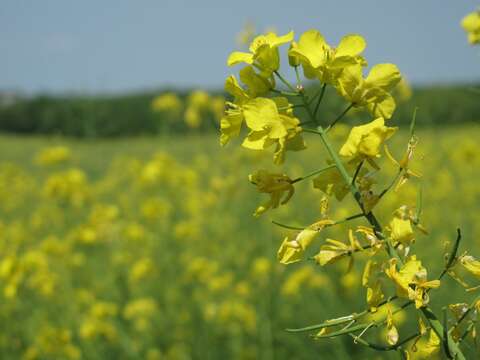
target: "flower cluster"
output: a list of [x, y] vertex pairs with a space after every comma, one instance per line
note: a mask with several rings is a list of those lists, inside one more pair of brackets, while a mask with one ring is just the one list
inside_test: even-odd
[[[313, 177], [313, 185], [323, 193], [321, 210], [317, 221], [307, 227], [297, 227], [274, 222], [290, 230], [281, 243], [277, 254], [280, 264], [290, 264], [306, 260], [311, 249], [328, 228], [348, 223], [356, 219], [363, 219], [364, 224], [348, 227], [347, 241], [325, 237], [318, 253], [309, 257], [322, 267], [348, 260], [347, 271], [359, 271], [354, 265], [354, 257], [365, 263], [361, 282], [366, 291], [365, 300], [367, 310], [295, 331], [320, 331], [314, 336], [318, 339], [346, 335], [352, 336], [356, 342], [378, 350], [399, 350], [406, 356], [429, 356], [440, 351], [442, 344], [452, 358], [463, 359], [459, 338], [452, 335], [447, 323], [441, 323], [429, 306], [431, 290], [439, 288], [445, 274], [455, 277], [454, 270], [460, 234], [440, 276], [433, 279], [414, 251], [418, 234], [429, 234], [420, 221], [422, 213], [422, 192], [418, 193], [416, 206], [399, 203], [387, 226], [382, 226], [376, 213], [382, 199], [390, 191], [399, 192], [406, 182], [420, 178], [421, 174], [410, 167], [418, 140], [415, 134], [415, 117], [413, 118], [406, 152], [400, 160], [396, 160], [385, 144], [399, 129], [388, 124], [396, 108], [394, 93], [401, 82], [402, 77], [396, 65], [388, 63], [373, 65], [365, 76], [364, 69], [368, 64], [363, 54], [366, 47], [366, 40], [358, 34], [345, 35], [335, 47], [329, 44], [318, 30], [308, 30], [296, 40], [293, 31], [280, 36], [273, 32], [254, 37], [247, 52], [234, 51], [227, 59], [228, 66], [243, 64], [239, 72], [240, 83], [233, 74], [226, 79], [225, 88], [232, 98], [221, 121], [220, 142], [223, 146], [239, 135], [243, 138], [242, 146], [252, 150], [263, 151], [273, 148], [273, 164], [284, 165], [287, 151], [306, 150], [305, 134], [316, 135], [327, 153], [326, 166], [305, 176], [293, 178], [283, 172], [262, 170], [250, 175], [249, 179], [261, 193], [269, 194], [271, 199], [257, 208], [254, 215], [258, 216], [287, 202], [295, 195], [295, 184]], [[340, 148], [336, 150], [329, 134], [351, 109], [362, 110], [371, 117], [371, 121], [353, 126]], [[347, 102], [347, 108], [334, 120], [327, 122], [320, 116], [319, 110], [327, 87], [335, 88], [337, 94]], [[412, 303], [415, 308], [415, 315], [419, 320], [419, 331], [403, 340], [394, 322], [394, 313], [405, 311]], [[338, 202], [343, 202], [349, 193], [358, 206], [359, 213], [338, 219], [332, 215], [333, 196]], [[380, 192], [375, 188], [382, 182], [383, 152], [396, 169], [396, 175]], [[288, 65], [295, 71], [296, 83], [292, 84], [280, 70], [282, 62], [279, 49], [283, 46], [288, 47]], [[463, 25], [469, 33], [470, 43], [478, 42], [478, 13], [464, 18]], [[369, 328], [385, 327], [387, 345], [378, 345], [367, 340]], [[467, 270], [475, 275], [480, 274], [480, 263], [467, 255], [459, 260]], [[317, 89], [306, 88], [302, 83], [301, 70], [305, 79], [317, 81]], [[371, 321], [367, 316], [383, 309], [387, 309], [384, 316]], [[397, 304], [402, 299], [407, 300], [401, 305]]]
[[462, 19], [461, 24], [463, 28], [467, 34], [468, 38], [468, 42], [473, 45], [480, 44], [480, 9], [467, 15]]

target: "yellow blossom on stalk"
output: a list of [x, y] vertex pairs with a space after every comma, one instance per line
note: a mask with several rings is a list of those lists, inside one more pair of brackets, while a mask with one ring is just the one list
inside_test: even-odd
[[370, 259], [366, 263], [364, 269], [362, 277], [362, 286], [367, 288], [366, 300], [370, 310], [375, 312], [379, 303], [384, 299], [384, 295], [382, 289], [382, 285], [378, 277], [379, 272], [380, 274], [380, 264]]
[[228, 66], [232, 66], [241, 63], [246, 63], [250, 65], [253, 65], [260, 70], [260, 75], [268, 79], [273, 73], [279, 69], [280, 61], [278, 47], [284, 44], [291, 42], [294, 36], [293, 30], [287, 34], [282, 36], [278, 36], [272, 32], [255, 37], [249, 47], [250, 53], [236, 51], [231, 53], [227, 61]]
[[428, 339], [423, 338], [415, 345], [416, 351], [410, 350], [409, 354], [412, 359], [431, 359], [432, 357], [440, 352], [441, 340], [432, 328], [428, 332]]
[[269, 209], [272, 208], [276, 208], [280, 205], [283, 205], [287, 203], [293, 195], [295, 191], [292, 181], [287, 175], [271, 173], [265, 170], [259, 170], [255, 173], [249, 175], [249, 180], [252, 184], [256, 185], [259, 192], [270, 194], [270, 199], [265, 203], [259, 206], [255, 211], [254, 216], [259, 216]]
[[463, 28], [467, 34], [469, 43], [473, 45], [480, 43], [480, 9], [469, 14], [462, 19], [461, 24]]
[[361, 66], [366, 66], [366, 61], [360, 54], [364, 51], [366, 44], [364, 38], [356, 34], [351, 34], [342, 38], [337, 48], [333, 48], [327, 43], [322, 35], [319, 31], [313, 29], [307, 31], [301, 35], [298, 43], [293, 43], [289, 51], [289, 57], [293, 63], [297, 62], [301, 63], [306, 77], [311, 79], [316, 77], [323, 83], [335, 84], [336, 80], [344, 68], [347, 66], [358, 64]]
[[275, 144], [274, 163], [279, 164], [283, 163], [285, 158], [285, 152], [288, 150], [296, 151], [303, 150], [305, 146], [301, 133], [302, 129], [299, 125], [299, 120], [294, 116], [288, 100], [284, 98], [276, 98], [272, 99], [262, 98], [257, 98], [250, 101], [243, 106], [243, 114], [246, 124], [251, 130], [247, 137], [243, 141], [242, 146], [254, 150], [263, 150]]
[[390, 233], [390, 237], [394, 244], [398, 242], [404, 245], [408, 245], [413, 242], [415, 238], [414, 233], [412, 226], [411, 219], [406, 215], [405, 211], [401, 208], [395, 211], [393, 219], [389, 222]]
[[153, 99], [151, 105], [152, 110], [156, 112], [167, 112], [173, 114], [179, 114], [182, 106], [182, 103], [179, 97], [175, 93], [169, 92], [158, 96]]
[[419, 260], [417, 260], [415, 255], [408, 259], [408, 261], [397, 271], [397, 259], [390, 259], [390, 266], [385, 271], [386, 275], [394, 282], [397, 288], [397, 295], [415, 301], [415, 305], [417, 309], [427, 305], [429, 300], [427, 289], [438, 288], [440, 285], [440, 280], [435, 280], [427, 281], [427, 272]]
[[418, 142], [417, 138], [414, 136], [409, 140], [406, 152], [400, 161], [397, 161], [391, 154], [386, 145], [385, 146], [385, 152], [388, 158], [402, 171], [402, 175], [395, 186], [394, 190], [396, 191], [412, 177], [420, 178], [421, 174], [410, 169], [409, 164], [410, 160], [413, 158], [414, 150]]
[[480, 261], [479, 261], [472, 256], [468, 255], [464, 255], [460, 257], [460, 264], [469, 272], [473, 275], [479, 278], [480, 278]]
[[246, 91], [239, 85], [235, 76], [231, 75], [225, 80], [225, 91], [234, 97], [233, 102], [227, 102], [227, 108], [220, 122], [220, 128], [221, 132], [220, 141], [221, 145], [225, 145], [234, 137], [239, 135], [244, 118], [243, 113], [243, 106], [250, 98]]
[[248, 95], [252, 98], [265, 95], [275, 86], [275, 82], [273, 78], [266, 78], [261, 76], [255, 72], [253, 66], [249, 65], [241, 69], [239, 73], [240, 79], [246, 87]]
[[278, 260], [283, 264], [288, 264], [301, 261], [304, 253], [307, 248], [311, 243], [315, 237], [325, 226], [333, 224], [334, 222], [328, 219], [324, 219], [317, 222], [311, 225], [298, 233], [291, 236], [285, 237], [278, 251], [277, 256]]
[[340, 201], [347, 195], [349, 191], [349, 187], [344, 181], [339, 171], [334, 167], [333, 167], [321, 172], [318, 176], [313, 179], [313, 184], [314, 188], [321, 190], [324, 194], [330, 195], [334, 194], [337, 200]]
[[365, 159], [372, 160], [372, 158], [380, 156], [380, 148], [383, 142], [391, 137], [395, 133], [398, 128], [396, 127], [388, 127], [384, 125], [384, 118], [380, 117], [367, 124], [353, 127], [346, 141], [341, 148], [339, 152], [340, 156], [348, 157], [359, 161]]
[[[345, 256], [350, 256], [356, 251], [361, 251], [362, 247], [354, 235], [352, 230], [349, 230], [349, 239], [350, 243], [348, 244], [335, 240], [331, 239], [326, 239], [327, 245], [322, 245], [318, 254], [314, 256], [315, 261], [322, 266], [333, 263], [339, 260]], [[352, 263], [351, 261], [350, 267]]]
[[389, 345], [395, 345], [398, 341], [399, 336], [397, 328], [394, 326], [393, 319], [393, 315], [391, 310], [389, 306], [387, 306], [387, 334], [386, 338]]
[[355, 65], [345, 68], [342, 72], [338, 80], [337, 89], [339, 93], [355, 107], [363, 107], [376, 117], [391, 118], [396, 107], [394, 97], [389, 93], [398, 83], [401, 79], [401, 75], [396, 65], [392, 64], [378, 64], [373, 66], [368, 75], [364, 80], [361, 65]]

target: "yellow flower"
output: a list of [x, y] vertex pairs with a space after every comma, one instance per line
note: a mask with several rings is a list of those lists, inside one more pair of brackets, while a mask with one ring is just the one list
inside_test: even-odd
[[386, 145], [385, 146], [385, 152], [390, 161], [391, 161], [402, 171], [402, 175], [395, 186], [395, 192], [412, 177], [417, 177], [417, 178], [421, 177], [421, 174], [410, 169], [409, 164], [410, 160], [413, 158], [414, 150], [418, 142], [417, 138], [414, 136], [409, 140], [406, 152], [400, 161], [397, 161], [391, 154]]
[[326, 239], [326, 243], [329, 245], [323, 245], [319, 253], [314, 256], [315, 261], [322, 266], [330, 264], [351, 253], [351, 249], [348, 245], [336, 240], [330, 239]]
[[288, 264], [300, 261], [302, 258], [304, 253], [307, 248], [311, 243], [315, 237], [325, 226], [333, 224], [333, 221], [326, 219], [319, 221], [315, 223], [303, 230], [297, 233], [292, 236], [285, 237], [278, 251], [277, 256], [278, 260], [283, 264]]
[[361, 65], [355, 65], [345, 68], [342, 72], [338, 80], [337, 89], [339, 93], [356, 107], [364, 107], [374, 116], [388, 119], [392, 116], [396, 106], [395, 101], [390, 92], [398, 83], [401, 79], [401, 75], [396, 65], [392, 64], [379, 64], [373, 66], [365, 80], [363, 77]]
[[239, 135], [244, 118], [242, 107], [250, 98], [246, 92], [238, 83], [237, 79], [232, 75], [225, 80], [225, 91], [234, 97], [234, 102], [227, 102], [227, 109], [220, 122], [220, 128], [221, 132], [220, 141], [221, 145], [225, 145], [234, 137]]
[[464, 255], [460, 257], [460, 262], [465, 269], [473, 275], [480, 278], [480, 261], [476, 260], [473, 256], [468, 255]]
[[423, 335], [421, 340], [415, 345], [416, 351], [414, 352], [413, 350], [409, 350], [409, 354], [412, 360], [419, 359], [425, 360], [435, 358], [434, 355], [439, 354], [440, 350], [441, 341], [433, 329], [428, 330], [429, 335], [427, 340]]
[[364, 271], [362, 277], [362, 286], [367, 287], [367, 293], [366, 298], [368, 306], [371, 311], [376, 311], [379, 303], [384, 299], [384, 295], [382, 289], [382, 285], [378, 277], [380, 266], [381, 265], [372, 260], [368, 260], [365, 266]]
[[366, 61], [359, 55], [364, 51], [366, 44], [364, 38], [359, 35], [355, 34], [348, 35], [342, 38], [337, 48], [333, 48], [327, 43], [322, 35], [319, 31], [313, 29], [307, 31], [301, 35], [298, 43], [293, 43], [289, 51], [289, 57], [293, 63], [298, 61], [302, 64], [306, 78], [318, 78], [321, 82], [334, 84], [341, 72], [346, 66], [358, 64], [361, 66], [366, 65]]
[[398, 272], [396, 266], [397, 262], [396, 259], [391, 259], [389, 268], [385, 270], [386, 275], [394, 282], [397, 288], [397, 295], [415, 301], [416, 308], [419, 308], [428, 304], [429, 300], [427, 289], [438, 288], [440, 285], [440, 280], [435, 280], [427, 281], [427, 270], [422, 266], [421, 262], [416, 259], [416, 256], [412, 256], [401, 268]]
[[264, 150], [272, 145], [276, 145], [276, 149], [274, 155], [274, 164], [280, 164], [284, 162], [285, 154], [287, 150], [297, 151], [305, 148], [304, 142], [300, 133], [302, 129], [299, 125], [299, 120], [293, 116], [293, 113], [287, 99], [283, 98], [276, 98], [272, 99], [262, 98], [257, 98], [250, 101], [243, 106], [243, 114], [246, 124], [251, 130], [247, 137], [243, 141], [242, 146], [254, 150]]
[[347, 139], [347, 140], [341, 148], [339, 152], [340, 156], [348, 157], [361, 160], [367, 158], [379, 157], [380, 147], [383, 142], [391, 137], [396, 131], [398, 127], [388, 127], [384, 125], [384, 118], [380, 117], [369, 123], [364, 125], [353, 127]]
[[[317, 255], [314, 256], [315, 261], [322, 266], [333, 263], [339, 260], [345, 256], [350, 256], [356, 251], [362, 249], [361, 245], [353, 234], [353, 230], [349, 230], [349, 244], [344, 243], [336, 240], [330, 239], [326, 239], [326, 245], [321, 246], [320, 251]], [[352, 264], [352, 258], [351, 260], [350, 267]]]
[[389, 306], [387, 308], [387, 334], [386, 338], [389, 345], [395, 345], [398, 341], [399, 336], [398, 331], [394, 325], [393, 322], [393, 317], [392, 312]]
[[241, 63], [246, 63], [250, 65], [253, 65], [260, 70], [260, 75], [268, 79], [273, 73], [279, 69], [280, 61], [278, 47], [284, 44], [291, 42], [294, 36], [293, 30], [287, 34], [282, 36], [278, 36], [272, 32], [262, 35], [257, 36], [252, 42], [249, 47], [250, 53], [240, 52], [235, 52], [231, 53], [227, 61], [228, 66], [232, 66]]
[[411, 220], [407, 208], [404, 206], [398, 209], [394, 212], [394, 216], [389, 224], [390, 236], [394, 244], [398, 242], [403, 244], [408, 245], [413, 242], [415, 238]]
[[480, 11], [476, 11], [469, 14], [463, 18], [461, 24], [463, 28], [467, 33], [469, 43], [473, 45], [474, 44], [480, 44]]
[[256, 185], [259, 192], [270, 194], [270, 200], [260, 206], [255, 210], [254, 216], [258, 216], [262, 214], [270, 208], [277, 208], [279, 205], [283, 205], [287, 203], [293, 195], [295, 191], [292, 181], [286, 174], [280, 174], [270, 173], [264, 170], [258, 170], [256, 173], [249, 175], [249, 180], [252, 184]]

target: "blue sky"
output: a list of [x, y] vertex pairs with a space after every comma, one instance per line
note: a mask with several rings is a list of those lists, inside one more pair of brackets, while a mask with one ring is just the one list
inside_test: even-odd
[[418, 84], [480, 80], [480, 49], [468, 46], [465, 35], [459, 25], [461, 18], [480, 4], [473, 0], [408, 0], [400, 1], [362, 0], [253, 1], [133, 0], [44, 0], [40, 1], [0, 0], [0, 89], [20, 90], [28, 93], [44, 91], [53, 92], [71, 91], [92, 93], [101, 92], [119, 92], [168, 86], [177, 88], [196, 87], [214, 88], [222, 86], [224, 78], [236, 69], [228, 69], [225, 63], [229, 52], [236, 49], [235, 36], [248, 19], [260, 30], [273, 26], [282, 34], [293, 28], [297, 34], [315, 27], [322, 32], [330, 43], [336, 43], [345, 34], [354, 32], [362, 34], [368, 41], [366, 56], [370, 64], [381, 62], [395, 62], [411, 82]]

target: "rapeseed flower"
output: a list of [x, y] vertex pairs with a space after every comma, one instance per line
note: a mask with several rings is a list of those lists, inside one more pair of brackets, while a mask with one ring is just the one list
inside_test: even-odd
[[353, 160], [360, 161], [364, 159], [371, 160], [376, 157], [380, 157], [380, 151], [382, 143], [393, 135], [397, 131], [397, 127], [388, 127], [384, 125], [384, 118], [380, 117], [367, 124], [353, 127], [346, 141], [341, 148], [339, 152], [341, 156], [347, 157]]
[[401, 75], [396, 65], [392, 64], [379, 64], [372, 67], [368, 75], [364, 80], [361, 65], [353, 65], [344, 69], [338, 79], [337, 89], [340, 94], [355, 107], [362, 107], [367, 109], [373, 116], [388, 119], [392, 116], [396, 106], [395, 101], [390, 92], [398, 84], [401, 79]]
[[355, 34], [348, 35], [342, 38], [337, 48], [331, 47], [325, 40], [320, 32], [312, 29], [307, 31], [301, 35], [298, 43], [292, 43], [289, 53], [290, 62], [294, 64], [297, 62], [301, 63], [306, 77], [311, 79], [316, 77], [323, 83], [335, 84], [338, 77], [346, 66], [358, 64], [361, 66], [366, 66], [366, 61], [361, 55], [367, 45], [364, 38], [359, 35]]
[[279, 69], [280, 61], [278, 47], [284, 44], [291, 42], [294, 36], [293, 30], [287, 34], [282, 36], [278, 36], [272, 32], [255, 37], [249, 47], [250, 53], [236, 51], [231, 53], [227, 61], [228, 66], [232, 66], [241, 63], [246, 63], [250, 65], [253, 65], [260, 70], [260, 75], [265, 78], [271, 77], [273, 73]]
[[480, 43], [480, 9], [467, 15], [462, 19], [461, 24], [468, 36], [468, 42], [473, 45]]

